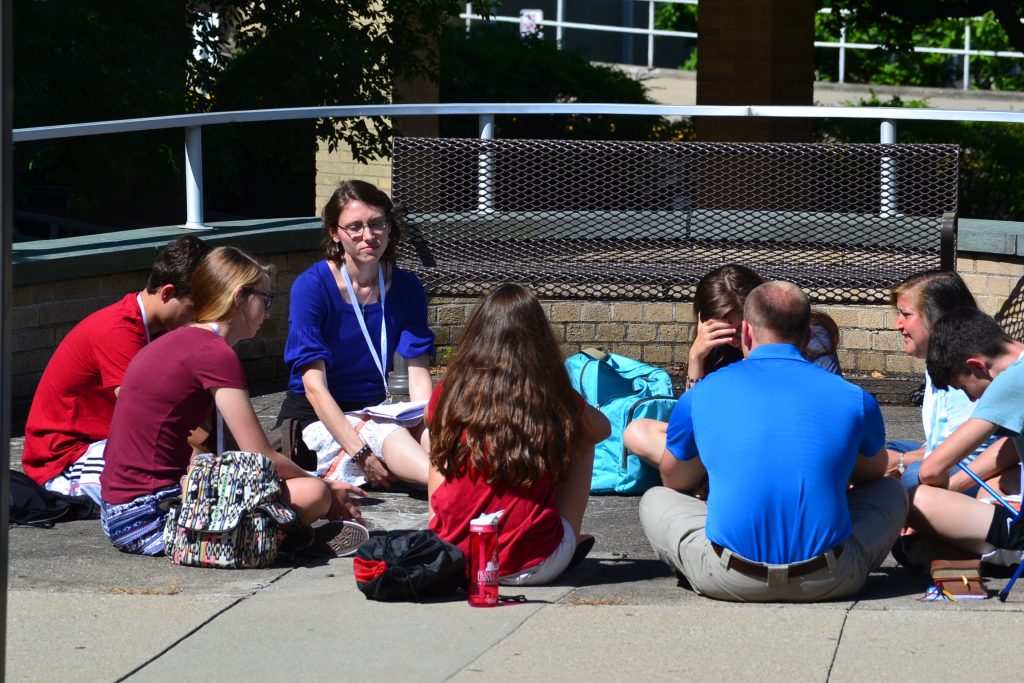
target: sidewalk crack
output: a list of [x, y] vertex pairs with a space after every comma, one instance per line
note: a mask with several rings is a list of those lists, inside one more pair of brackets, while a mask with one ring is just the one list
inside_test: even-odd
[[115, 683], [122, 683], [141, 671], [194, 635], [225, 613], [283, 578], [295, 570], [293, 566], [267, 583], [254, 589], [246, 595], [241, 596], [216, 612], [179, 638], [132, 670], [115, 680]]

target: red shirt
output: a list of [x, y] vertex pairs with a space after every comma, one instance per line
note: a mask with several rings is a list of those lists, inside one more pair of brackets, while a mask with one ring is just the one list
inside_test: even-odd
[[[488, 485], [473, 469], [465, 474], [443, 482], [429, 499], [433, 515], [428, 526], [444, 540], [458, 546], [469, 557], [469, 521], [483, 514], [506, 510], [498, 525], [499, 574], [503, 576], [519, 572], [539, 564], [552, 554], [562, 539], [564, 531], [555, 499], [556, 488], [551, 478], [547, 475], [532, 487], [495, 485]], [[427, 408], [428, 416], [435, 410], [441, 387], [440, 383], [435, 389]]]
[[130, 361], [148, 342], [136, 293], [130, 293], [116, 303], [94, 312], [70, 330], [58, 346], [46, 367], [35, 393], [26, 424], [23, 463], [25, 472], [41, 485], [50, 480], [79, 458], [90, 444], [107, 438], [115, 403], [114, 389], [120, 386]]
[[204, 328], [183, 327], [161, 336], [138, 353], [126, 372], [114, 414], [105, 451], [105, 467], [101, 476], [102, 496], [108, 504], [122, 504], [178, 483], [188, 466], [192, 452], [188, 439], [189, 432], [202, 423], [213, 407], [212, 388], [248, 388], [239, 357], [223, 338]]

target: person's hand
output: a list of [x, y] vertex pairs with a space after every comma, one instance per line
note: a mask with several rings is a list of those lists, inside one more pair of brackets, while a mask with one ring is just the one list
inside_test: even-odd
[[362, 464], [361, 468], [366, 478], [368, 483], [386, 489], [392, 487], [393, 479], [391, 473], [380, 459], [374, 455], [369, 455]]
[[713, 349], [720, 346], [733, 344], [739, 334], [739, 330], [723, 320], [711, 318], [705, 321], [698, 318], [695, 338], [689, 352], [689, 358], [688, 375], [694, 379], [700, 379], [704, 376], [703, 365], [704, 361]]
[[362, 518], [358, 502], [351, 497], [354, 496], [366, 497], [366, 493], [358, 487], [339, 480], [325, 480], [331, 493], [331, 506], [327, 514], [327, 518], [332, 521], [349, 519], [360, 522]]

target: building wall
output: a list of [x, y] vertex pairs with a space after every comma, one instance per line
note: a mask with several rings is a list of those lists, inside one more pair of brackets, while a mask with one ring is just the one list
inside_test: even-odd
[[[681, 370], [686, 364], [695, 322], [691, 303], [563, 301], [548, 301], [543, 304], [566, 356], [592, 345], [658, 365], [676, 364]], [[901, 340], [893, 330], [895, 312], [888, 306], [827, 305], [816, 307], [832, 316], [840, 329], [839, 357], [844, 370], [849, 373], [885, 375], [922, 374], [924, 363], [903, 353]], [[1024, 286], [1024, 259], [976, 254], [961, 254], [958, 260], [958, 270], [976, 297], [981, 308], [998, 319], [1012, 336], [1024, 339], [1024, 308], [1021, 291]], [[473, 305], [471, 300], [436, 298], [431, 301], [430, 323], [437, 337], [438, 356], [442, 361], [449, 356]]]
[[[55, 347], [71, 327], [88, 314], [145, 285], [148, 269], [130, 272], [19, 285], [16, 276], [12, 302], [12, 412], [15, 429], [20, 428], [39, 379]], [[683, 372], [695, 326], [691, 303], [570, 301], [546, 301], [542, 302], [566, 356], [593, 345]], [[898, 335], [892, 329], [894, 314], [888, 306], [833, 305], [820, 308], [831, 315], [841, 329], [839, 356], [846, 373], [882, 377], [922, 374], [923, 363], [904, 354]], [[961, 253], [957, 267], [985, 311], [998, 317], [1012, 337], [1024, 338], [1024, 304], [1020, 295], [1024, 285], [1024, 258]], [[282, 359], [287, 330], [288, 296], [277, 297], [273, 312], [258, 336], [237, 346], [253, 390], [283, 390], [288, 374]], [[429, 303], [429, 322], [437, 337], [437, 363], [445, 364], [476, 300], [434, 297]], [[249, 250], [276, 266], [274, 292], [287, 293], [296, 276], [322, 256], [317, 250], [262, 250], [254, 243]]]

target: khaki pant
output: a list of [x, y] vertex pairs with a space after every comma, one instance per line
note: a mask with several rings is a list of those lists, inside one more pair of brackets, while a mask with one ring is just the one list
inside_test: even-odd
[[720, 600], [759, 602], [805, 602], [847, 598], [861, 591], [869, 572], [880, 565], [897, 539], [906, 518], [908, 503], [906, 492], [898, 480], [883, 478], [850, 490], [847, 495], [853, 529], [851, 536], [843, 543], [843, 552], [836, 558], [829, 557], [829, 566], [803, 576], [789, 577], [785, 570], [788, 565], [767, 565], [769, 578], [762, 581], [726, 567], [731, 554], [727, 548], [719, 558], [705, 535], [707, 507], [705, 502], [665, 487], [656, 487], [648, 491], [641, 500], [639, 514], [645, 532], [659, 558], [684, 575], [697, 593]]

